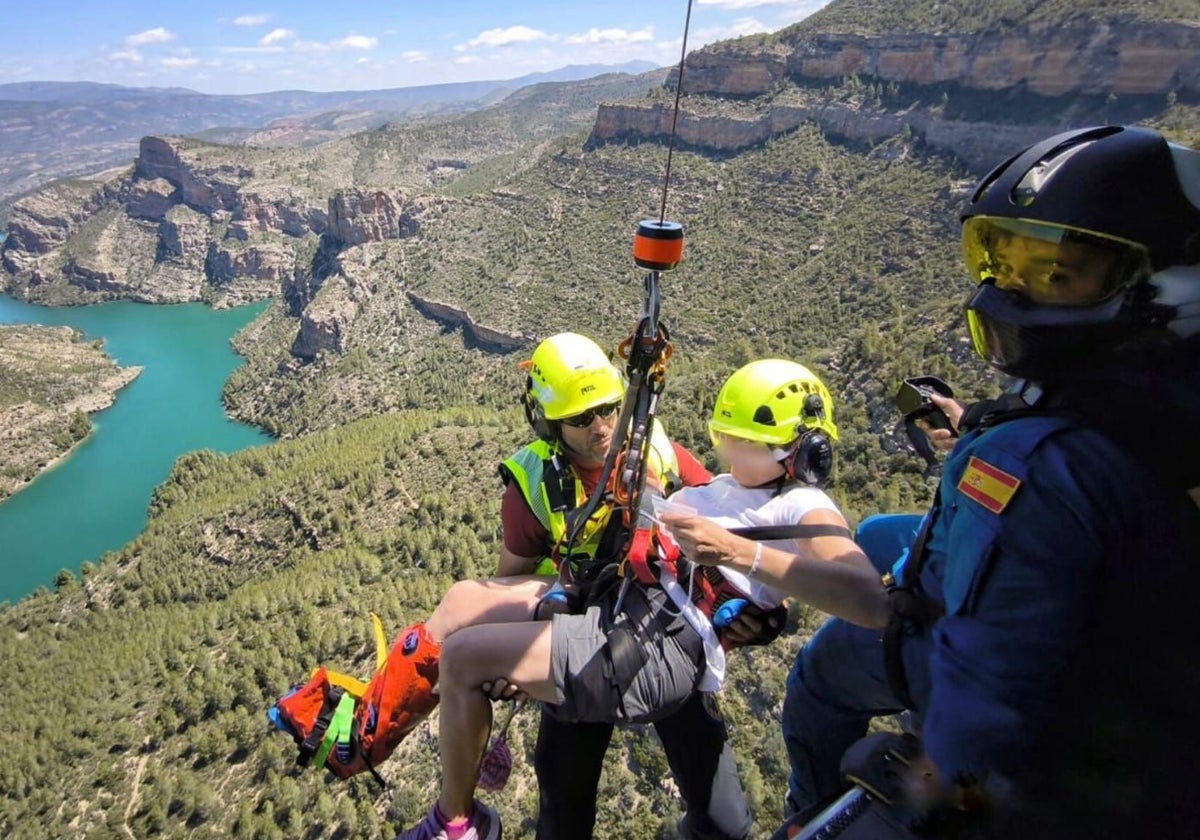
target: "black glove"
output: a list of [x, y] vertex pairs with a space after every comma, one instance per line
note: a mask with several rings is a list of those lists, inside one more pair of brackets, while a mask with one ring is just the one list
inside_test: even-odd
[[787, 623], [788, 613], [786, 603], [769, 610], [763, 609], [749, 601], [738, 614], [738, 618], [749, 617], [756, 620], [760, 628], [758, 634], [744, 641], [737, 642], [737, 646], [759, 646], [768, 644], [775, 640], [783, 631]]

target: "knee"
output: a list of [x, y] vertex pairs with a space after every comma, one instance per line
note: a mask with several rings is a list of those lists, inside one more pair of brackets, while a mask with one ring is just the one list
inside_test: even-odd
[[478, 581], [470, 580], [463, 580], [455, 583], [445, 592], [439, 605], [439, 610], [445, 612], [448, 618], [461, 614], [470, 604], [478, 602], [481, 592], [481, 586]]
[[[483, 680], [478, 674], [481, 659], [476, 634], [465, 631], [448, 638], [443, 644], [439, 666], [439, 683], [444, 688], [455, 686], [476, 688]], [[473, 680], [476, 685], [469, 685]]]
[[477, 581], [467, 580], [454, 583], [444, 594], [438, 606], [426, 623], [427, 628], [437, 641], [444, 644], [454, 633], [471, 624], [473, 605], [479, 603], [482, 595], [482, 585]]

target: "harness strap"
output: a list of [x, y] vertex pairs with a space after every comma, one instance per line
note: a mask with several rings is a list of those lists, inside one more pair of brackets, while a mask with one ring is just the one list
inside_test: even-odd
[[308, 736], [300, 745], [296, 763], [301, 766], [305, 766], [310, 762], [321, 746], [331, 722], [336, 712], [344, 692], [342, 688], [334, 686], [326, 693], [321, 710]]
[[634, 531], [627, 556], [628, 564], [632, 570], [637, 581], [644, 585], [651, 585], [657, 582], [657, 578], [650, 566], [649, 550], [651, 545], [652, 531], [648, 528], [638, 527]]
[[890, 609], [890, 616], [882, 638], [885, 669], [889, 687], [906, 708], [916, 708], [909, 687], [902, 654], [902, 641], [911, 629], [934, 621], [944, 613], [944, 606], [921, 591], [919, 581], [926, 559], [926, 544], [938, 511], [937, 502], [926, 517], [910, 549], [908, 565], [904, 568], [905, 581], [897, 582], [890, 572], [883, 577]]
[[353, 695], [347, 692], [342, 694], [327, 727], [326, 733], [317, 749], [313, 758], [313, 766], [319, 769], [324, 767], [327, 759], [335, 744], [348, 747], [350, 740], [350, 734], [353, 722], [355, 699]]
[[732, 534], [756, 541], [765, 541], [791, 539], [811, 539], [821, 537], [837, 536], [852, 539], [852, 534], [850, 530], [841, 526], [830, 524], [795, 524], [791, 525], [743, 527], [728, 529]]

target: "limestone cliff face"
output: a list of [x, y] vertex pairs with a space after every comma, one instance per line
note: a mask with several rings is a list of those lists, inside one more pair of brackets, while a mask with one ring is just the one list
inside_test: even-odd
[[312, 359], [324, 351], [345, 352], [351, 329], [369, 295], [363, 287], [345, 274], [340, 274], [326, 280], [301, 313], [299, 330], [292, 347], [292, 354], [302, 359]]
[[[680, 141], [695, 148], [727, 153], [747, 148], [811, 120], [830, 133], [850, 140], [873, 142], [909, 130], [935, 150], [952, 153], [977, 170], [991, 165], [1014, 149], [1061, 128], [1073, 101], [1160, 97], [1200, 98], [1200, 25], [1182, 22], [1124, 22], [1075, 22], [1064, 25], [1008, 28], [968, 34], [807, 35], [790, 41], [750, 47], [735, 42], [715, 45], [689, 55], [684, 75], [685, 103], [677, 129]], [[854, 105], [820, 93], [822, 87], [853, 77], [874, 85], [905, 85], [907, 90], [941, 92], [982, 102], [992, 93], [1018, 94], [1026, 101], [1052, 102], [1047, 111], [1058, 115], [1041, 121], [1025, 112], [1010, 120], [959, 115], [949, 119], [936, 104], [892, 110], [882, 105]], [[671, 114], [666, 104], [601, 105], [589, 144], [662, 138], [669, 134]], [[716, 100], [769, 98], [792, 86], [810, 91], [809, 95], [740, 110], [720, 107]]]
[[1035, 26], [962, 34], [921, 34], [901, 33], [876, 36], [821, 34], [759, 49], [739, 49], [736, 44], [702, 50], [690, 56], [685, 71], [686, 92], [725, 96], [756, 96], [767, 92], [784, 79], [837, 79], [852, 75], [920, 85], [951, 83], [965, 88], [996, 91], [1020, 87], [1043, 96], [1084, 94], [1142, 95], [1175, 92], [1181, 95], [1200, 93], [1200, 25], [1183, 22], [1082, 22]]
[[420, 208], [415, 207], [402, 195], [387, 191], [344, 190], [330, 198], [328, 213], [330, 234], [345, 246], [352, 246], [389, 239], [397, 239], [416, 235], [420, 226], [414, 211]]
[[[975, 169], [987, 168], [996, 162], [1000, 150], [1021, 148], [1047, 135], [1047, 128], [1040, 124], [1024, 125], [987, 123], [945, 119], [930, 108], [913, 109], [901, 114], [891, 113], [882, 108], [863, 109], [834, 101], [803, 106], [779, 106], [752, 117], [739, 117], [682, 110], [676, 128], [679, 141], [692, 147], [716, 152], [729, 153], [755, 146], [809, 122], [815, 122], [830, 134], [852, 140], [871, 143], [897, 136], [907, 129], [919, 136], [934, 150], [952, 153]], [[590, 142], [651, 140], [669, 136], [672, 110], [663, 105], [601, 105]]]
[[63, 181], [56, 182], [18, 202], [13, 206], [3, 248], [3, 267], [11, 273], [36, 271], [39, 257], [63, 245], [105, 202], [109, 194], [108, 186], [104, 182]]
[[238, 206], [238, 185], [252, 176], [252, 172], [244, 168], [225, 165], [212, 170], [204, 171], [184, 162], [181, 153], [186, 147], [186, 141], [174, 138], [146, 137], [141, 140], [134, 174], [135, 180], [150, 181], [161, 179], [173, 185], [178, 194], [179, 200], [200, 211], [210, 215], [219, 210], [235, 210]]
[[479, 346], [492, 352], [507, 353], [527, 346], [537, 340], [532, 336], [506, 332], [478, 324], [466, 310], [428, 298], [422, 297], [409, 290], [408, 297], [416, 309], [424, 316], [437, 321], [448, 327], [461, 327], [469, 339]]
[[205, 147], [184, 139], [145, 137], [133, 170], [106, 180], [57, 182], [14, 205], [2, 257], [8, 286], [17, 295], [48, 302], [82, 302], [116, 297], [153, 302], [172, 302], [208, 299], [218, 305], [230, 305], [281, 293], [281, 283], [289, 277], [307, 238], [323, 236], [328, 226], [327, 210], [272, 184], [263, 189], [250, 168], [228, 163], [206, 163]]

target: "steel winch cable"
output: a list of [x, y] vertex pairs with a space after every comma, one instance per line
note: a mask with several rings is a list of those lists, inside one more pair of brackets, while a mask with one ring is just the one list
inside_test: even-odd
[[[634, 332], [618, 346], [618, 355], [625, 360], [628, 385], [613, 437], [596, 487], [585, 504], [568, 514], [568, 530], [561, 556], [569, 559], [573, 548], [587, 523], [611, 492], [613, 504], [622, 511], [627, 535], [621, 550], [624, 556], [636, 523], [636, 512], [640, 509], [647, 475], [648, 454], [658, 400], [663, 388], [665, 367], [671, 353], [669, 333], [659, 319], [661, 306], [660, 273], [672, 269], [681, 261], [684, 241], [682, 224], [665, 219], [680, 106], [693, 0], [688, 0], [687, 5], [663, 183], [659, 218], [640, 220], [633, 240], [634, 265], [647, 270], [644, 280], [642, 312]], [[609, 488], [619, 461], [620, 469], [616, 482]], [[561, 565], [569, 569], [569, 562]]]

